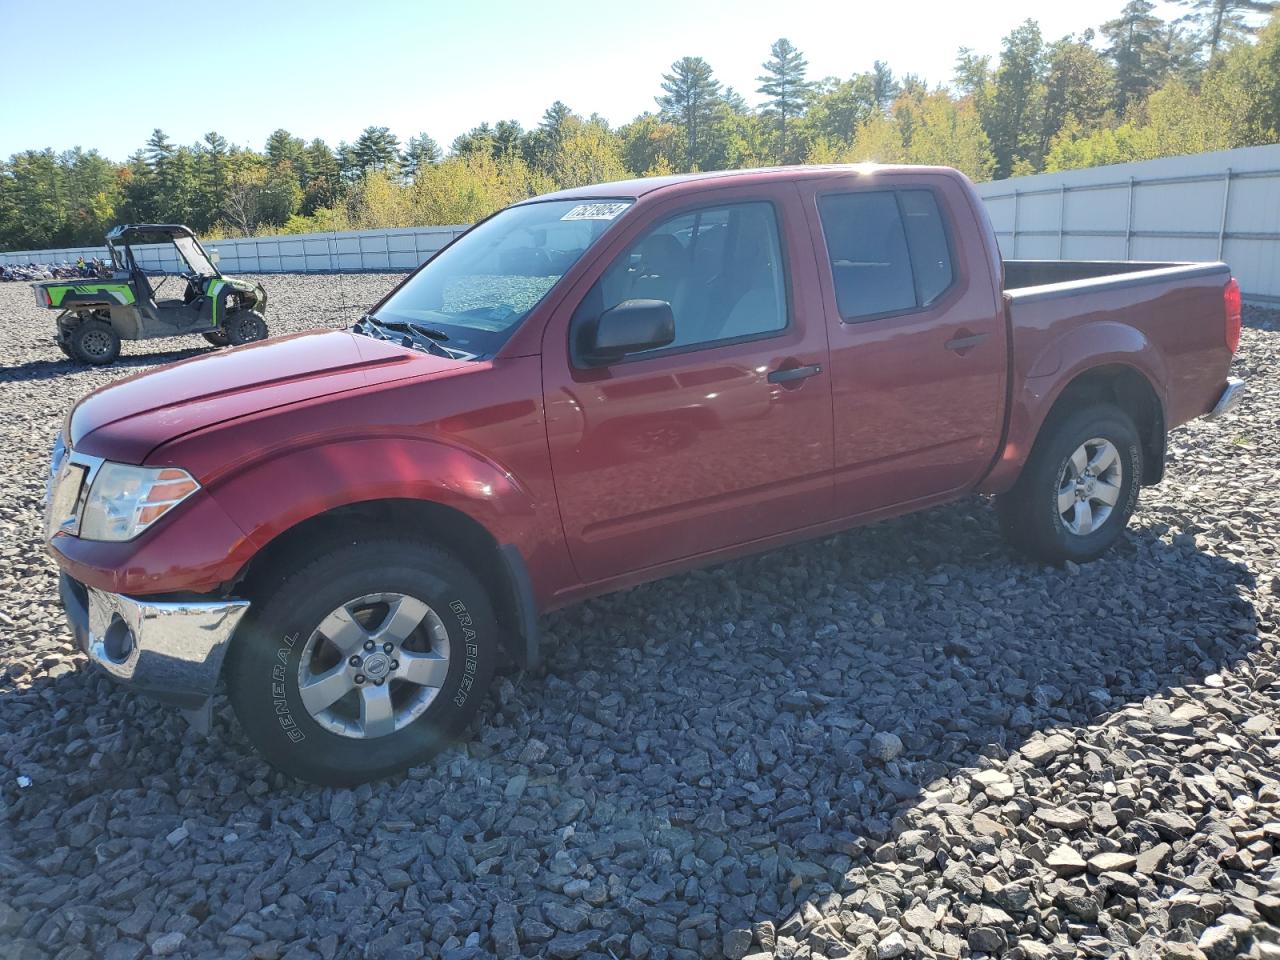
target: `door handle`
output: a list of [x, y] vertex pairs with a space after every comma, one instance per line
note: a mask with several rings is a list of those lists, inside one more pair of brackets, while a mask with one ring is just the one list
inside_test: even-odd
[[802, 380], [820, 374], [822, 369], [820, 365], [813, 365], [801, 366], [778, 369], [770, 372], [767, 377], [768, 383], [784, 383]]
[[944, 344], [947, 349], [962, 354], [983, 342], [987, 337], [987, 333], [972, 334], [962, 328], [955, 336]]

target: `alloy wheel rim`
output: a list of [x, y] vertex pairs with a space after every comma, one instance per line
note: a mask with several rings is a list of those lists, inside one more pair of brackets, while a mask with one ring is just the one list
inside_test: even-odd
[[298, 688], [303, 707], [318, 724], [330, 732], [353, 739], [374, 739], [392, 734], [415, 722], [436, 698], [447, 677], [450, 661], [449, 634], [439, 615], [423, 601], [401, 592], [370, 593], [347, 601], [329, 613], [314, 630], [302, 650], [298, 670]]
[[1118, 449], [1114, 443], [1104, 438], [1095, 437], [1082, 443], [1068, 459], [1060, 476], [1057, 495], [1057, 508], [1060, 520], [1067, 531], [1075, 536], [1087, 536], [1102, 527], [1111, 516], [1119, 500], [1123, 482], [1123, 463]]

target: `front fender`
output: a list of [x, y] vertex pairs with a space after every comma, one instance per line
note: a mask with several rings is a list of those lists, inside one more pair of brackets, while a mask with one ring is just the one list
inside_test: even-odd
[[1048, 344], [1028, 364], [1015, 363], [1016, 368], [1025, 370], [1021, 385], [1011, 391], [1006, 441], [994, 466], [978, 489], [985, 494], [1006, 492], [1016, 480], [1053, 405], [1074, 380], [1094, 369], [1111, 366], [1132, 368], [1150, 383], [1163, 408], [1167, 406], [1168, 367], [1160, 350], [1137, 328], [1118, 321], [1102, 320], [1074, 327]]
[[499, 464], [474, 452], [430, 439], [397, 437], [342, 439], [271, 455], [218, 479], [209, 491], [258, 550], [296, 524], [339, 507], [376, 500], [403, 499], [430, 501], [458, 510], [485, 528], [500, 543], [513, 544], [528, 556], [535, 542], [535, 497]]

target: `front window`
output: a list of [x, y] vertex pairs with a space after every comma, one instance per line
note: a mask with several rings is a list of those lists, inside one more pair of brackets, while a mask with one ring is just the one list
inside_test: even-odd
[[658, 299], [671, 305], [676, 336], [671, 344], [654, 350], [692, 349], [723, 342], [780, 333], [788, 324], [787, 295], [782, 250], [774, 205], [760, 200], [696, 209], [665, 219], [647, 232], [606, 270], [581, 304], [575, 316], [578, 336], [585, 334], [588, 323], [618, 304], [631, 299]]
[[390, 295], [371, 317], [377, 323], [429, 331], [447, 350], [471, 356], [491, 356], [561, 278], [631, 204], [631, 200], [580, 201], [539, 201], [508, 208], [474, 228], [440, 253]]

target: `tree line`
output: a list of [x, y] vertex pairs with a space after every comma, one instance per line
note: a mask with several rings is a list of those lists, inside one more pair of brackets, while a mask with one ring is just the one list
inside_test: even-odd
[[0, 250], [97, 244], [110, 226], [122, 222], [181, 222], [213, 237], [472, 222], [511, 202], [550, 190], [635, 176], [777, 164], [866, 161], [947, 164], [981, 180], [1273, 142], [1280, 138], [1280, 17], [1275, 3], [1258, 0], [1179, 0], [1185, 13], [1162, 20], [1149, 0], [1129, 0], [1113, 19], [1078, 35], [1048, 41], [1031, 18], [1005, 36], [995, 59], [960, 48], [949, 83], [931, 85], [915, 73], [899, 76], [882, 60], [846, 78], [811, 79], [804, 54], [785, 38], [773, 42], [756, 83], [757, 106], [717, 78], [709, 62], [698, 56], [681, 57], [660, 77], [653, 109], [616, 128], [595, 114], [584, 117], [557, 100], [530, 131], [513, 119], [482, 123], [456, 138], [446, 152], [425, 132], [402, 142], [386, 127], [367, 127], [351, 144], [306, 140], [280, 128], [258, 150], [234, 145], [214, 131], [192, 145], [175, 144], [159, 129], [122, 164], [89, 149], [23, 151], [0, 163]]

